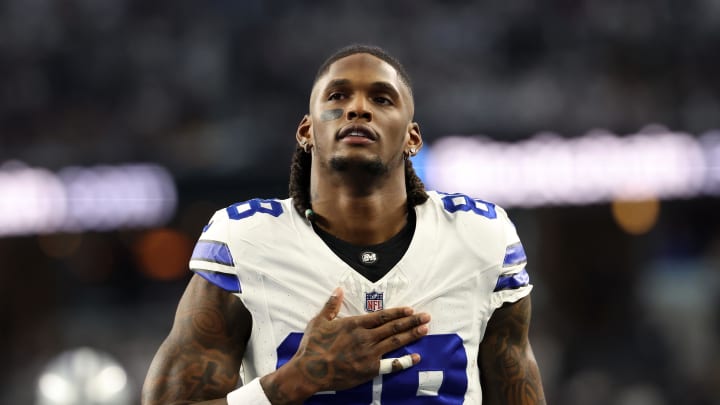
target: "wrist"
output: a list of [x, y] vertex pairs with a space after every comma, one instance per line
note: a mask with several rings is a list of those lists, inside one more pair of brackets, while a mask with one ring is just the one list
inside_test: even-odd
[[297, 367], [293, 364], [291, 359], [291, 361], [273, 372], [260, 378], [260, 384], [267, 397], [273, 405], [284, 405], [301, 404], [310, 397], [319, 391], [319, 387], [307, 380]]
[[226, 397], [227, 405], [241, 405], [245, 404], [264, 405], [272, 405], [268, 399], [258, 379], [257, 378], [231, 392]]

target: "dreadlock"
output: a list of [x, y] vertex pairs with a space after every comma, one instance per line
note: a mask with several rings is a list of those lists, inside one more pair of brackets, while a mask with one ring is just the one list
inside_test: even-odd
[[[312, 219], [312, 215], [306, 215], [306, 210], [311, 210], [310, 186], [311, 155], [298, 145], [292, 158], [290, 175], [289, 192], [295, 208], [300, 214]], [[354, 54], [364, 53], [372, 55], [388, 63], [397, 71], [401, 81], [405, 84], [412, 96], [412, 88], [410, 79], [406, 70], [400, 62], [386, 51], [378, 47], [366, 45], [351, 45], [337, 51], [325, 60], [318, 70], [314, 83], [326, 72], [335, 61]], [[415, 172], [410, 159], [405, 159], [405, 182], [408, 208], [412, 208], [423, 203], [429, 198], [422, 182]]]
[[302, 147], [297, 146], [292, 158], [290, 173], [289, 193], [295, 208], [301, 215], [305, 215], [305, 211], [311, 207], [310, 196], [310, 182], [311, 160], [311, 154], [304, 151]]

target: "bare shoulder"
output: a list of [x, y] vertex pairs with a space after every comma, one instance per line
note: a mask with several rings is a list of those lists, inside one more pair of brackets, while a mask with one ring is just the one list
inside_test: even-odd
[[169, 403], [185, 400], [209, 400], [223, 397], [236, 386], [238, 379], [238, 371], [251, 328], [251, 316], [240, 300], [235, 296], [195, 275], [191, 280], [179, 303], [171, 331], [159, 349], [150, 367], [143, 389], [143, 404]]
[[515, 302], [506, 304], [496, 310], [489, 321], [484, 338], [481, 344], [478, 362], [480, 366], [481, 381], [485, 398], [489, 404], [546, 404], [539, 369], [528, 338], [528, 333], [531, 315], [531, 298], [527, 296]]

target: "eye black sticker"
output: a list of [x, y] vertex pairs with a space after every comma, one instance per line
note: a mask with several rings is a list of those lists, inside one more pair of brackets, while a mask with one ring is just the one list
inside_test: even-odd
[[328, 110], [324, 111], [320, 114], [320, 118], [322, 121], [326, 121], [335, 120], [339, 118], [343, 115], [343, 109], [331, 109], [333, 110]]

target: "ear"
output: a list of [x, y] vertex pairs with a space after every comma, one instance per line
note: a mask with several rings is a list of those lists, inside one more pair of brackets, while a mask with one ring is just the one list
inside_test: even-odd
[[307, 145], [312, 145], [312, 125], [310, 117], [306, 114], [302, 119], [298, 126], [296, 133], [296, 139], [299, 145], [304, 147]]
[[406, 145], [407, 150], [411, 156], [415, 155], [422, 147], [423, 143], [419, 125], [417, 122], [413, 122], [408, 125], [408, 134], [409, 136]]

